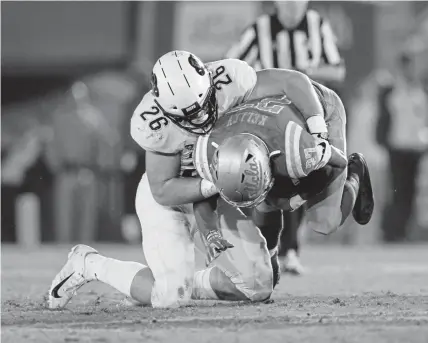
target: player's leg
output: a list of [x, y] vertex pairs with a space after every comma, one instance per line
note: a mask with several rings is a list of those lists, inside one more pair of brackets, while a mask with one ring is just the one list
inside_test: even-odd
[[328, 187], [324, 192], [311, 199], [308, 204], [308, 215], [311, 219], [311, 225], [316, 227], [315, 231], [325, 234], [329, 234], [344, 224], [345, 221], [352, 212], [355, 219], [359, 224], [364, 225], [369, 222], [373, 212], [373, 195], [368, 168], [364, 158], [361, 154], [354, 153], [349, 156], [348, 161], [348, 165], [346, 179], [343, 171], [338, 177], [333, 184]]
[[51, 285], [48, 296], [48, 307], [52, 309], [65, 307], [80, 287], [89, 282], [98, 280], [110, 285], [127, 296], [131, 296], [131, 285], [134, 278], [140, 271], [144, 271], [150, 278], [150, 270], [144, 265], [136, 262], [128, 261], [121, 261], [105, 257], [101, 255], [94, 249], [85, 245], [76, 245], [69, 254], [67, 262], [54, 279]]
[[[346, 179], [342, 193], [341, 206], [341, 216], [340, 225], [342, 225], [348, 216], [351, 210], [355, 219], [359, 224], [364, 225], [370, 221], [374, 207], [374, 200], [369, 170], [366, 162], [362, 154], [354, 153], [348, 157], [348, 167], [346, 171]], [[346, 154], [346, 112], [340, 97], [334, 92], [329, 90], [326, 95], [326, 99], [328, 110], [326, 121], [329, 127], [329, 139], [331, 144], [342, 151]]]
[[[194, 298], [217, 299], [234, 301], [241, 300], [262, 301], [268, 299], [273, 289], [273, 275], [269, 252], [266, 245], [266, 240], [261, 234], [259, 229], [253, 224], [252, 220], [239, 211], [222, 201], [221, 200], [218, 209], [220, 226], [223, 236], [234, 245], [234, 248], [228, 249], [223, 253], [212, 263], [212, 267], [198, 271], [195, 276], [195, 286]], [[196, 292], [204, 291], [204, 297]], [[200, 246], [200, 239], [195, 243]], [[209, 287], [211, 292], [205, 291]]]
[[[273, 276], [273, 288], [275, 288], [279, 282], [281, 273], [279, 259], [279, 249], [281, 236], [283, 229], [285, 226], [283, 222], [283, 215], [282, 211], [270, 209], [264, 202], [252, 210], [251, 217], [255, 225], [259, 228], [262, 235], [266, 240], [267, 248], [271, 257], [271, 261]], [[294, 244], [296, 244], [295, 249], [297, 249], [297, 237]]]
[[304, 268], [301, 263], [299, 257], [299, 232], [304, 222], [305, 207], [302, 207], [292, 212], [283, 212], [283, 227], [284, 229], [282, 233], [280, 251], [280, 255], [285, 257], [282, 262], [282, 271], [294, 275], [300, 275], [304, 273]]
[[151, 276], [151, 272], [145, 265], [131, 261], [121, 261], [105, 257], [101, 255], [94, 249], [85, 245], [76, 245], [68, 255], [67, 262], [53, 280], [48, 295], [48, 308], [64, 308], [80, 287], [89, 282], [99, 280], [110, 285], [129, 297], [131, 293], [131, 285], [134, 278], [139, 272], [146, 274], [149, 280]]
[[[146, 175], [144, 175], [138, 187], [135, 204], [142, 231], [143, 249], [148, 266], [140, 269], [135, 268], [133, 272], [125, 273], [119, 270], [121, 266], [125, 267], [123, 262], [97, 255], [88, 257], [89, 262], [95, 262], [94, 272], [98, 275], [96, 279], [112, 286], [141, 304], [150, 305], [154, 307], [175, 307], [185, 303], [190, 299], [194, 269], [193, 243], [190, 236], [190, 224], [188, 216], [181, 207], [171, 208], [160, 205], [153, 198]], [[127, 285], [126, 292], [118, 288], [116, 279], [121, 279]]]
[[[325, 191], [309, 201], [308, 206], [307, 217], [311, 227], [316, 231], [324, 234], [328, 234], [334, 231], [341, 226], [352, 211], [355, 219], [361, 224], [365, 224], [370, 220], [373, 210], [373, 206], [374, 202], [372, 188], [367, 164], [364, 158], [361, 154], [351, 154], [348, 161], [348, 167], [343, 170], [337, 170], [338, 175]], [[346, 154], [346, 115], [344, 107], [340, 99], [335, 92], [330, 91], [326, 94], [327, 112], [326, 121], [329, 128], [329, 140], [331, 144], [342, 151]]]
[[[167, 307], [180, 305], [180, 301], [186, 302], [190, 298], [193, 274], [193, 245], [189, 237], [188, 222], [185, 214], [157, 204], [153, 198], [148, 184], [147, 177], [143, 176], [137, 191], [136, 201], [137, 213], [140, 219], [143, 232], [143, 243], [146, 257], [149, 267], [139, 263], [130, 261], [121, 261], [103, 256], [89, 246], [79, 245], [73, 248], [66, 264], [53, 281], [49, 297], [49, 308], [63, 308], [79, 288], [88, 282], [98, 280], [111, 286], [126, 295], [141, 303], [158, 307]], [[62, 297], [58, 297], [58, 288], [61, 288]]]
[[[320, 194], [308, 201], [308, 208], [306, 215], [308, 226], [317, 232], [324, 234], [329, 234], [337, 229], [341, 223], [342, 215], [341, 211], [342, 195], [343, 194], [347, 177], [347, 168], [340, 170], [334, 170], [337, 174], [333, 182]], [[336, 93], [328, 89], [324, 89], [324, 98], [326, 105], [326, 114], [325, 118], [328, 128], [330, 144], [340, 150], [346, 155], [347, 146], [346, 139], [346, 113], [342, 101]]]
[[[187, 303], [191, 298], [194, 272], [194, 251], [193, 236], [195, 228], [195, 224], [192, 218], [191, 206], [167, 207], [158, 204], [153, 198], [146, 175], [144, 175], [137, 192], [136, 203], [136, 210], [141, 224], [144, 254], [148, 265], [153, 275], [154, 280], [153, 289], [150, 288], [151, 296], [150, 304], [154, 307], [175, 307]], [[131, 286], [131, 297], [145, 304], [147, 295], [147, 281], [145, 277], [137, 275]]]
[[[128, 296], [132, 296], [132, 284], [134, 279], [144, 283], [146, 292], [142, 294], [136, 299], [144, 303], [150, 303], [151, 295], [151, 290], [153, 283], [153, 276], [149, 268], [141, 263], [130, 261], [122, 261], [106, 257], [101, 255], [94, 249], [85, 245], [78, 245], [73, 247], [64, 266], [54, 279], [49, 292], [49, 299], [48, 304], [49, 308], [63, 308], [76, 293], [80, 287], [89, 282], [97, 280], [107, 284], [113, 287], [122, 293]], [[137, 192], [137, 197], [142, 195]]]

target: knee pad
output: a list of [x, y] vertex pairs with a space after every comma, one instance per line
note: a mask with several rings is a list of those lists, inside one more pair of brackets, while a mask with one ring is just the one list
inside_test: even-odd
[[272, 269], [270, 264], [266, 265], [261, 268], [257, 268], [257, 271], [252, 275], [243, 276], [236, 273], [232, 274], [226, 271], [225, 273], [239, 291], [246, 296], [247, 299], [256, 302], [263, 301], [269, 298], [273, 290], [273, 274]]

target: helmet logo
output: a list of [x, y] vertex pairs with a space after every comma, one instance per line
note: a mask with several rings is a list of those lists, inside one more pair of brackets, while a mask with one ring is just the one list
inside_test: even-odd
[[193, 67], [200, 76], [204, 76], [205, 74], [205, 70], [204, 66], [200, 64], [198, 60], [192, 55], [191, 54], [188, 58], [188, 60], [189, 64]]
[[182, 110], [183, 114], [187, 117], [187, 116], [191, 116], [197, 113], [201, 110], [200, 104], [196, 102], [189, 106], [190, 107], [184, 108]]
[[260, 174], [261, 170], [261, 166], [259, 166], [257, 162], [253, 161], [249, 161], [249, 166], [250, 168], [245, 170], [244, 173], [247, 177], [243, 180], [244, 182], [244, 190], [249, 193], [251, 197], [254, 197], [260, 190], [261, 184], [260, 186], [261, 181]]
[[155, 97], [159, 97], [159, 89], [157, 83], [157, 78], [155, 73], [152, 73], [151, 80], [151, 86], [152, 92]]

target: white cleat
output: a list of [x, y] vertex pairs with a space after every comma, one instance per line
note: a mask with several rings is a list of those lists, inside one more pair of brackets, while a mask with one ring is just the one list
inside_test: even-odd
[[54, 279], [49, 290], [48, 304], [48, 308], [53, 309], [59, 309], [64, 308], [74, 295], [76, 294], [77, 290], [85, 284], [93, 280], [85, 277], [85, 257], [89, 254], [93, 253], [98, 254], [96, 250], [86, 245], [79, 244], [73, 247], [68, 255], [68, 260], [64, 266]]
[[281, 268], [283, 272], [292, 274], [293, 275], [300, 275], [304, 274], [305, 270], [301, 263], [299, 258], [297, 255], [295, 250], [289, 250], [282, 264], [282, 268]]

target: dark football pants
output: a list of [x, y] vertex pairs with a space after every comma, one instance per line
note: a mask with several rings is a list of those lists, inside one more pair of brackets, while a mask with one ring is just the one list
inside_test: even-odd
[[412, 213], [416, 189], [416, 182], [419, 164], [420, 160], [422, 156], [420, 152], [394, 150], [389, 152], [390, 158], [391, 188], [393, 191], [389, 204], [385, 207], [382, 219], [382, 227], [384, 240], [388, 242], [401, 241], [406, 238], [410, 218]]

